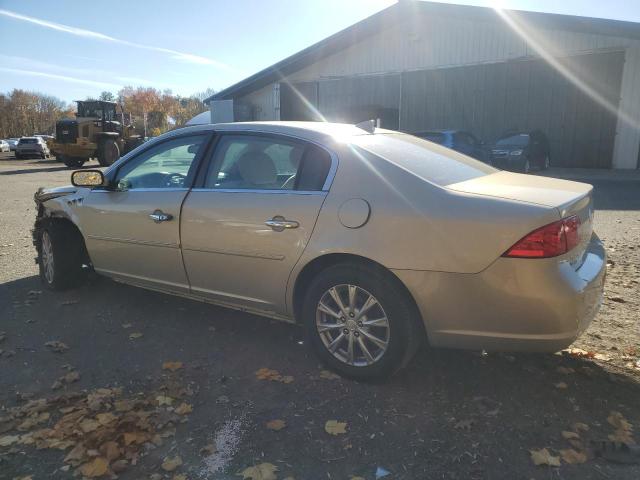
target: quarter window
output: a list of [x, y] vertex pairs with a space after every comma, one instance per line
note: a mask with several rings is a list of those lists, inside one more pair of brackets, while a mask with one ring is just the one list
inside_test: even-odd
[[205, 188], [220, 189], [259, 190], [322, 190], [331, 162], [329, 154], [322, 149], [313, 145], [281, 138], [247, 135], [224, 135], [217, 146], [211, 167], [205, 182]]
[[182, 137], [166, 141], [143, 152], [126, 163], [119, 170], [117, 176], [117, 183], [118, 189], [123, 190], [146, 188], [182, 188], [187, 186], [187, 178], [190, 178], [195, 165], [194, 161], [200, 148], [207, 137], [203, 135], [193, 135], [195, 136]]

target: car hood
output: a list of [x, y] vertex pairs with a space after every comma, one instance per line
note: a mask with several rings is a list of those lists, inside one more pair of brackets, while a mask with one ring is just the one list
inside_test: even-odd
[[46, 188], [40, 187], [37, 191], [34, 196], [35, 201], [39, 203], [55, 198], [72, 194], [76, 193], [78, 190], [78, 188], [71, 185], [59, 187], [50, 188]]
[[566, 211], [567, 207], [578, 200], [591, 194], [593, 187], [589, 184], [541, 176], [519, 174], [505, 171], [495, 173], [447, 186], [448, 189], [465, 193], [490, 196], [558, 208], [561, 212]]

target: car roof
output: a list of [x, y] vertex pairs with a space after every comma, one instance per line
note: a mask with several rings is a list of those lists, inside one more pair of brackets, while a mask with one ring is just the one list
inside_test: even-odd
[[[157, 138], [165, 138], [173, 134], [177, 135], [192, 132], [208, 131], [231, 132], [249, 132], [282, 134], [295, 136], [303, 139], [314, 140], [325, 139], [328, 137], [345, 138], [362, 135], [370, 135], [371, 133], [352, 124], [324, 122], [282, 121], [274, 121], [270, 122], [240, 122], [199, 125], [181, 128], [172, 131]], [[375, 128], [375, 134], [394, 133], [400, 133], [395, 131], [379, 128]]]

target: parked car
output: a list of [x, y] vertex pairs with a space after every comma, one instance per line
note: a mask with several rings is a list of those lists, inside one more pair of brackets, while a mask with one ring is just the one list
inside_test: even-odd
[[12, 138], [7, 140], [8, 144], [9, 142], [10, 151], [15, 151], [18, 143], [19, 139], [15, 138]]
[[532, 169], [543, 170], [547, 169], [550, 164], [550, 145], [547, 137], [541, 130], [537, 130], [530, 132], [510, 132], [503, 135], [497, 140], [491, 150], [491, 164], [500, 169], [516, 171], [527, 173]]
[[432, 130], [421, 132], [413, 133], [413, 135], [447, 147], [474, 158], [482, 161], [486, 161], [486, 154], [484, 144], [469, 132], [457, 130]]
[[10, 152], [10, 144], [5, 140], [0, 140], [0, 152]]
[[406, 364], [424, 340], [437, 347], [553, 352], [568, 346], [586, 329], [602, 302], [606, 252], [592, 229], [592, 187], [587, 184], [499, 171], [483, 163], [411, 135], [381, 129], [317, 122], [256, 123], [194, 126], [168, 132], [136, 148], [106, 170], [75, 170], [71, 186], [39, 190], [35, 197], [38, 212], [33, 235], [42, 280], [48, 289], [63, 289], [79, 283], [88, 269], [125, 283], [251, 312], [306, 326], [309, 344], [329, 367], [348, 377], [363, 378], [387, 376]]
[[15, 152], [15, 155], [17, 159], [32, 157], [46, 158], [50, 153], [46, 143], [41, 137], [22, 137], [18, 142]]

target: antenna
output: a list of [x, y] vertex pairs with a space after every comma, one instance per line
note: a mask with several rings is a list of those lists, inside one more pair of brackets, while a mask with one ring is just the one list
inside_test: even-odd
[[372, 135], [375, 131], [376, 125], [376, 121], [373, 119], [371, 119], [355, 124], [355, 127], [364, 130]]

